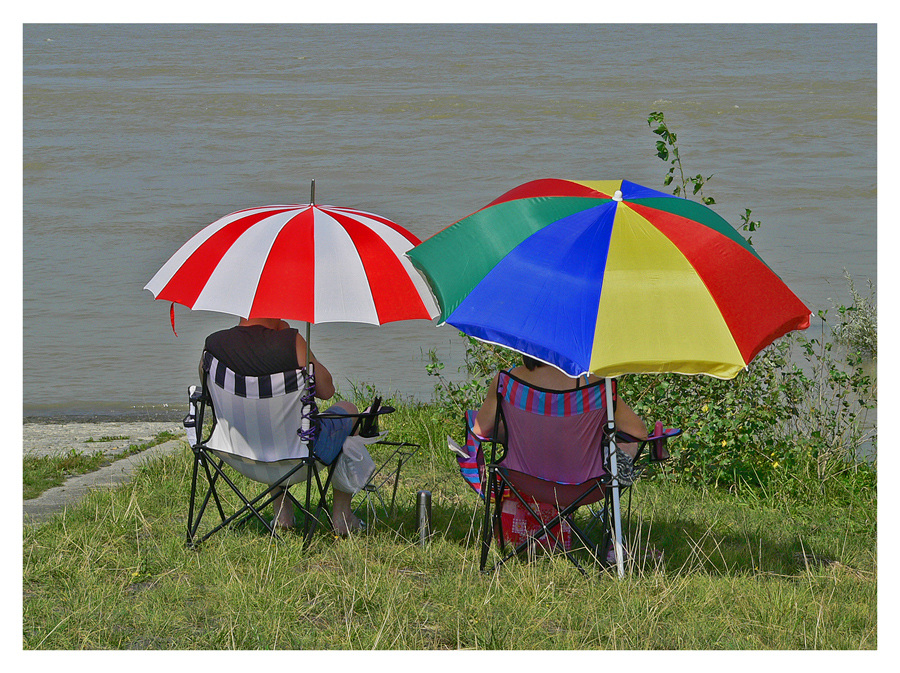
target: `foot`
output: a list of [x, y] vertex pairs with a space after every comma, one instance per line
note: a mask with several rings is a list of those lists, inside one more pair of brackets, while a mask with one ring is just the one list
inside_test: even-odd
[[355, 533], [359, 533], [365, 531], [366, 523], [351, 513], [335, 517], [334, 524], [334, 532], [340, 536], [346, 536]]
[[273, 508], [275, 515], [272, 521], [272, 526], [279, 530], [291, 530], [295, 528], [294, 508], [293, 505], [283, 493], [273, 501]]
[[334, 488], [333, 493], [332, 520], [335, 533], [340, 536], [345, 536], [352, 533], [360, 532], [365, 529], [365, 523], [354, 514], [352, 508], [352, 494]]
[[[613, 565], [617, 564], [615, 553], [615, 545], [611, 542], [608, 547], [606, 557], [607, 563]], [[624, 545], [622, 547], [623, 561], [627, 561], [629, 557], [628, 552]]]
[[291, 512], [291, 516], [281, 514], [273, 518], [271, 523], [274, 528], [278, 530], [293, 530], [295, 527], [295, 521]]

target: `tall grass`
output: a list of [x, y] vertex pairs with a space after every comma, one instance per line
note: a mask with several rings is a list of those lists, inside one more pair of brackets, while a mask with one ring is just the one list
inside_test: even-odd
[[[28, 649], [538, 649], [876, 649], [876, 594], [877, 582], [874, 507], [790, 506], [692, 488], [668, 481], [640, 482], [634, 491], [630, 572], [624, 580], [596, 568], [585, 578], [563, 557], [544, 555], [530, 563], [513, 561], [492, 574], [478, 574], [480, 501], [462, 482], [443, 440], [449, 429], [434, 406], [395, 403], [399, 410], [384, 421], [393, 438], [421, 443], [422, 450], [406, 467], [399, 487], [396, 513], [367, 535], [341, 539], [321, 530], [307, 550], [294, 534], [277, 544], [252, 526], [215, 535], [194, 551], [183, 544], [191, 463], [189, 449], [147, 465], [127, 487], [91, 494], [82, 504], [42, 526], [25, 529], [23, 545], [23, 648]], [[423, 548], [416, 529], [415, 494], [422, 488], [432, 491], [434, 536]], [[665, 551], [662, 560], [642, 560], [640, 551], [651, 547]]]

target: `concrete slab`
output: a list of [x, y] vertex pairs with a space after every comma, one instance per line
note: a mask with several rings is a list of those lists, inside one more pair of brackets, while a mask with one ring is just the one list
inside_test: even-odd
[[23, 520], [26, 525], [40, 524], [78, 502], [92, 489], [111, 488], [126, 483], [136, 471], [140, 465], [149, 460], [173, 453], [187, 445], [182, 438], [168, 441], [135, 454], [114, 461], [109, 465], [90, 473], [71, 477], [63, 485], [47, 490], [35, 499], [23, 501]]

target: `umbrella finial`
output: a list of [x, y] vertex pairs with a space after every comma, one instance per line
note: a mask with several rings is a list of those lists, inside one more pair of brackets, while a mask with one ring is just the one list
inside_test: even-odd
[[315, 179], [311, 179], [310, 203], [311, 205], [315, 203]]
[[616, 190], [616, 191], [613, 197], [613, 200], [617, 202], [622, 202], [623, 198], [621, 190]]

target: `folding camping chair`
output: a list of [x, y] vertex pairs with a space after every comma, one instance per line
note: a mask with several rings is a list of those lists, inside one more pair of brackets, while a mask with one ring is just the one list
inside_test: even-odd
[[[312, 367], [258, 377], [239, 376], [206, 351], [201, 361], [202, 380], [200, 389], [192, 385], [190, 393], [190, 411], [184, 422], [194, 456], [187, 529], [187, 544], [194, 546], [236, 521], [239, 526], [255, 518], [276, 540], [281, 538], [261, 513], [285, 488], [288, 501], [302, 512], [304, 543], [308, 545], [325, 505], [326, 497], [341, 450], [340, 445], [329, 455], [313, 455], [309, 447], [314, 444], [317, 420], [329, 418], [354, 418], [353, 433], [372, 438], [378, 434], [377, 420], [380, 415], [393, 412], [393, 408], [380, 405], [378, 398], [364, 413], [343, 415], [317, 411]], [[227, 468], [268, 487], [254, 497], [246, 496]], [[199, 535], [200, 524], [211, 502], [215, 504], [220, 522], [205, 534]], [[222, 482], [240, 502], [235, 511], [230, 511], [219, 488]], [[306, 482], [304, 503], [299, 502], [287, 487]], [[211, 412], [211, 427], [207, 437], [202, 437], [207, 411]], [[207, 486], [201, 496], [201, 482]]]
[[[573, 533], [596, 561], [605, 562], [600, 552], [609, 542], [613, 533], [607, 517], [603, 520], [605, 532], [602, 542], [594, 543], [585, 531], [575, 523], [573, 515], [579, 507], [605, 501], [608, 509], [612, 478], [607, 468], [609, 444], [606, 434], [607, 418], [604, 380], [565, 392], [548, 391], [530, 385], [506, 372], [500, 372], [498, 390], [500, 400], [492, 438], [477, 438], [471, 430], [474, 412], [468, 412], [466, 420], [466, 446], [456, 448], [462, 477], [483, 497], [485, 507], [480, 566], [484, 572], [492, 540], [496, 539], [502, 552], [505, 547], [505, 530], [515, 535], [518, 541], [514, 549], [495, 564], [495, 568], [536, 545], [562, 549], [567, 557], [581, 572], [586, 573], [570, 549], [570, 537]], [[664, 451], [666, 436], [648, 438], [655, 453]], [[497, 438], [501, 422], [508, 436], [504, 445]], [[491, 445], [490, 455], [486, 457], [481, 447], [485, 441]], [[670, 437], [681, 431], [668, 431]]]

